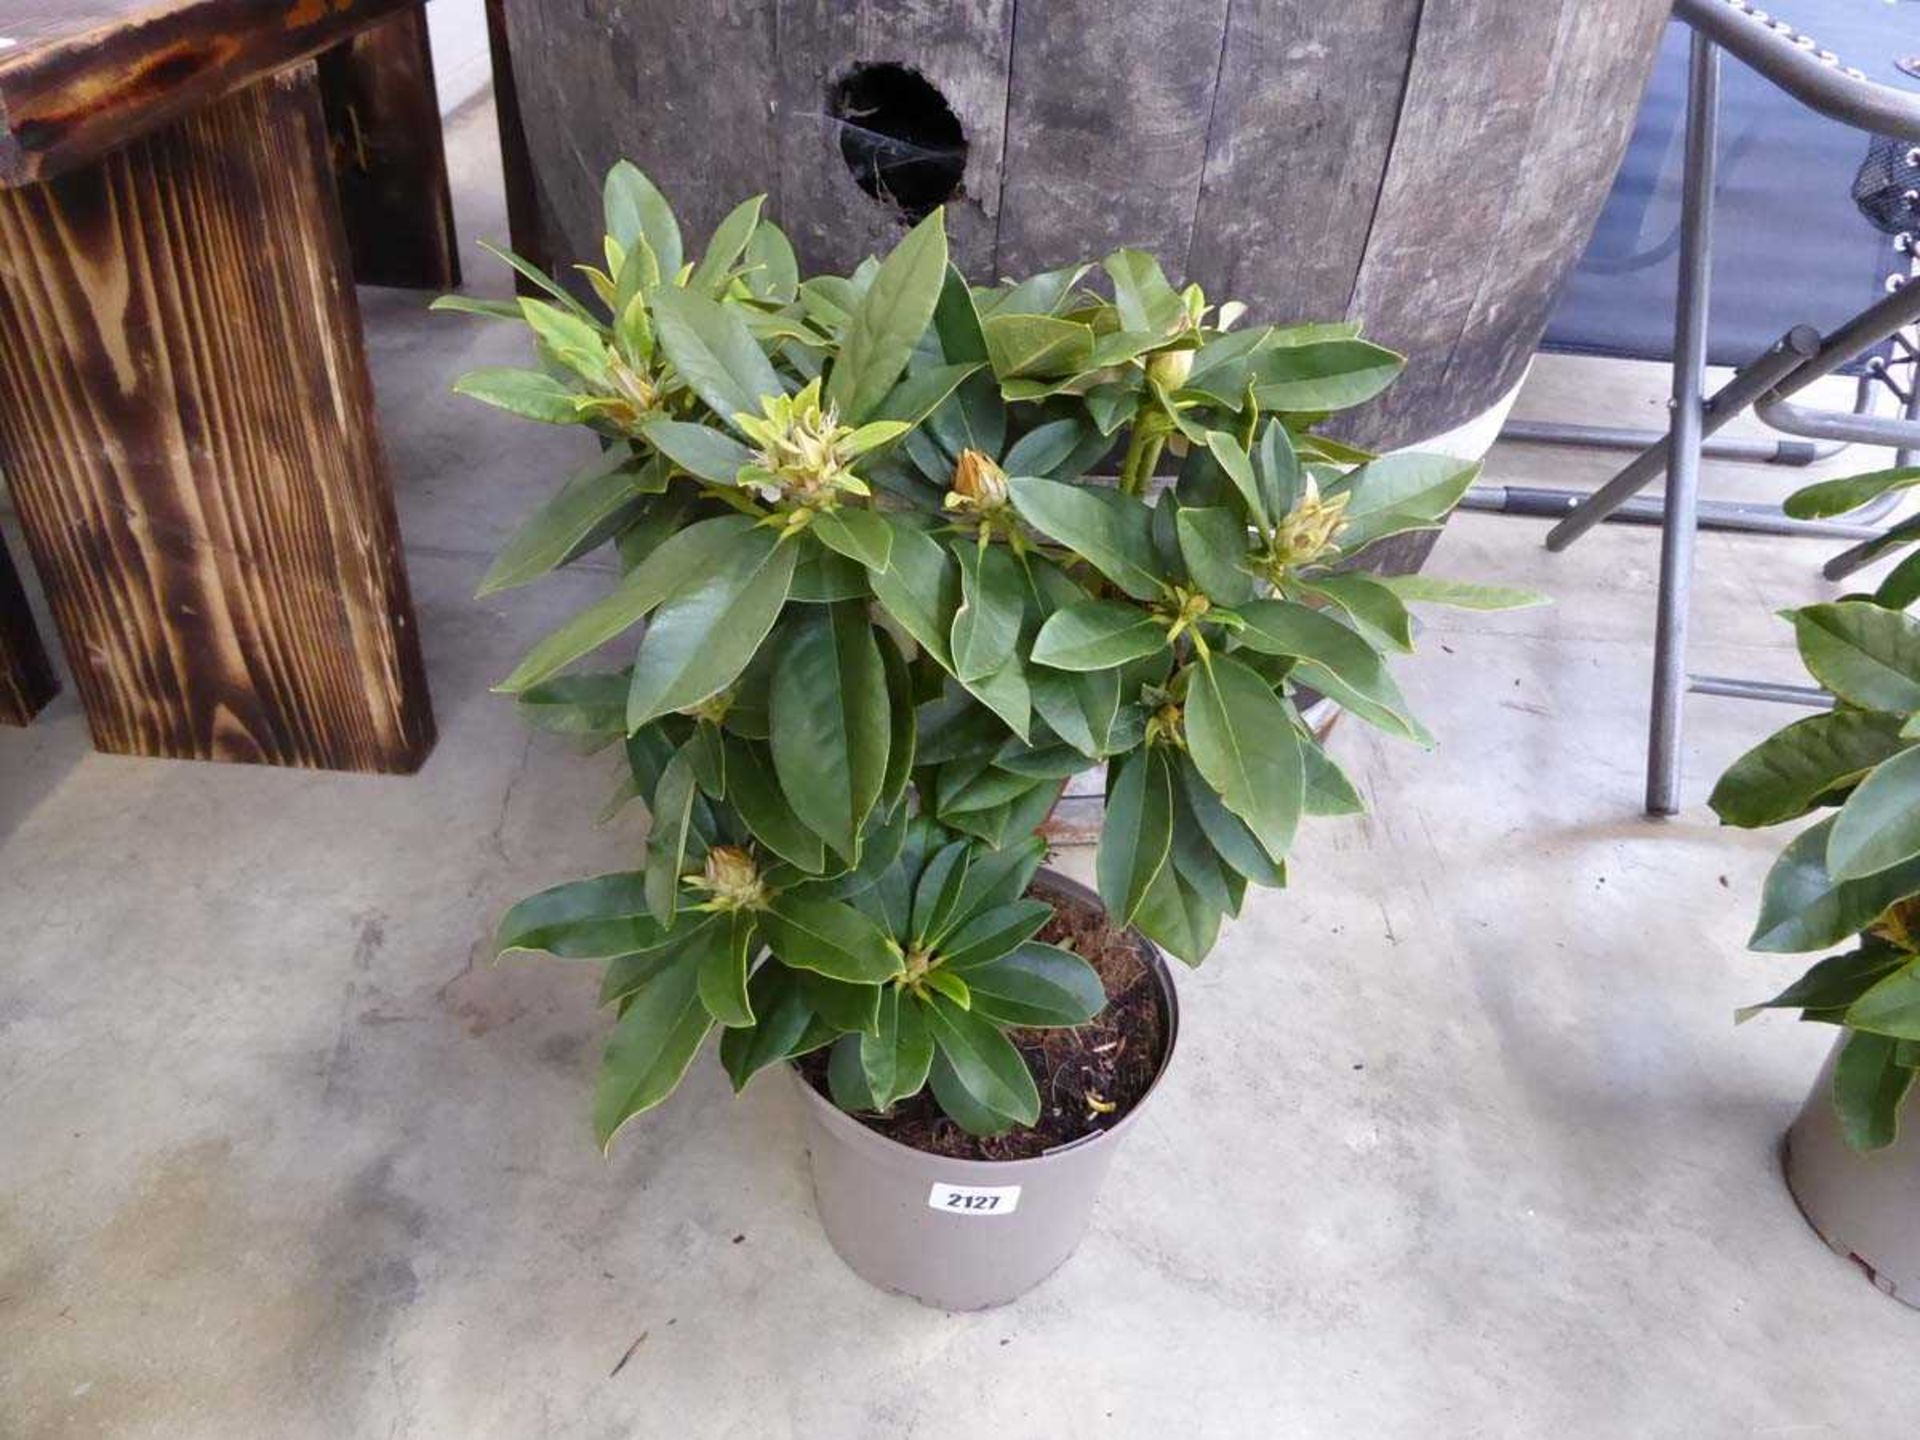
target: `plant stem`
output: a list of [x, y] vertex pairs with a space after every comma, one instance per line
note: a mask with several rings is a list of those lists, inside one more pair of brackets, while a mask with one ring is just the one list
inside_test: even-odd
[[1123, 459], [1120, 477], [1120, 488], [1123, 493], [1135, 496], [1144, 494], [1165, 443], [1165, 429], [1152, 423], [1144, 403], [1133, 421], [1128, 449]]

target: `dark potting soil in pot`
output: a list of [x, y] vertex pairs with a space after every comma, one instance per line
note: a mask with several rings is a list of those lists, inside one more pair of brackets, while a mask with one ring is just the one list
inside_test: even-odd
[[[1052, 890], [1041, 882], [1030, 893], [1056, 907], [1054, 916], [1036, 938], [1075, 951], [1099, 973], [1108, 997], [1107, 1007], [1093, 1021], [1075, 1028], [1014, 1029], [1007, 1032], [1033, 1075], [1042, 1103], [1037, 1125], [986, 1138], [969, 1135], [943, 1113], [928, 1088], [895, 1106], [888, 1115], [860, 1114], [853, 1117], [883, 1136], [927, 1153], [969, 1160], [1027, 1159], [1117, 1124], [1152, 1086], [1165, 1058], [1165, 1026], [1155, 984], [1139, 942], [1109, 925], [1102, 910]], [[829, 1098], [827, 1049], [800, 1058], [797, 1067], [816, 1091]]]

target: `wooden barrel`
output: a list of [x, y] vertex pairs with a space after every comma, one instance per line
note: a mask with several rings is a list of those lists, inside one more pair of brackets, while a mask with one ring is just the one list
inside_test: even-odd
[[893, 242], [909, 219], [944, 201], [955, 257], [976, 281], [1040, 269], [1132, 244], [1157, 253], [1170, 275], [1199, 281], [1213, 299], [1241, 298], [1261, 320], [1358, 318], [1372, 337], [1410, 355], [1408, 375], [1354, 420], [1353, 437], [1384, 449], [1445, 432], [1484, 412], [1514, 388], [1602, 203], [1622, 151], [1668, 6], [1665, 0], [1073, 0], [575, 0], [493, 0], [496, 43], [511, 53], [506, 134], [517, 243], [550, 263], [598, 255], [601, 176], [616, 158], [630, 157], [662, 184], [692, 234], [704, 235], [736, 199], [764, 190], [807, 267], [842, 271]]

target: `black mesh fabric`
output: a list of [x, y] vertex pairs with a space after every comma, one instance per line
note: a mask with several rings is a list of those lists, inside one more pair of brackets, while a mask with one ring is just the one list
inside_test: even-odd
[[1881, 231], [1889, 234], [1920, 232], [1920, 146], [1886, 137], [1875, 137], [1853, 181], [1852, 196], [1863, 215]]

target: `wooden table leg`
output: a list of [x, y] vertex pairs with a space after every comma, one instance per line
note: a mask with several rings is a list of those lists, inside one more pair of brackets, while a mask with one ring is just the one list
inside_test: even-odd
[[447, 290], [460, 284], [458, 253], [424, 5], [369, 27], [318, 57], [318, 76], [332, 148], [333, 165], [356, 280], [361, 284]]
[[56, 695], [59, 683], [38, 635], [23, 587], [3, 542], [0, 542], [0, 724], [23, 727]]
[[434, 731], [312, 67], [306, 64], [259, 83], [85, 168], [38, 185], [0, 192], [0, 458], [98, 748], [120, 753], [395, 772], [419, 767]]

